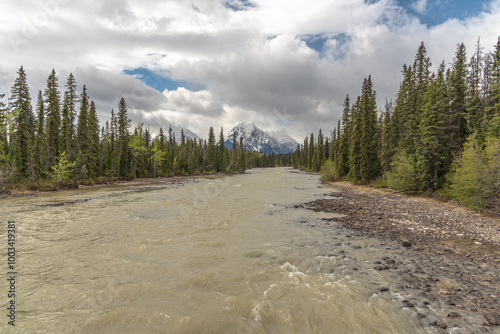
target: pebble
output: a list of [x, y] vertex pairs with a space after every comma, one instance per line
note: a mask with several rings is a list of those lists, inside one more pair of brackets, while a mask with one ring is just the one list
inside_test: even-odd
[[489, 323], [490, 325], [499, 326], [500, 326], [500, 314], [490, 313], [488, 313], [484, 315], [486, 319]]

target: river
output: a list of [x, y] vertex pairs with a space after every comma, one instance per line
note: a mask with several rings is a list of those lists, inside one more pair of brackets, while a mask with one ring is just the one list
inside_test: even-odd
[[379, 287], [398, 283], [389, 281], [388, 271], [373, 270], [374, 261], [384, 256], [384, 244], [340, 228], [334, 221], [326, 228], [311, 228], [322, 219], [334, 217], [295, 206], [330, 194], [335, 189], [321, 185], [318, 176], [284, 168], [250, 170], [246, 174], [207, 179], [195, 179], [182, 183], [149, 185], [131, 184], [96, 187], [0, 200], [0, 211], [4, 222], [1, 231], [2, 277], [7, 270], [7, 220], [16, 220], [17, 238], [16, 327], [7, 324], [7, 282], [3, 278], [0, 284], [0, 299], [3, 311], [0, 332], [5, 333], [391, 333], [430, 333], [434, 330], [420, 323], [412, 309], [403, 308], [396, 301], [400, 296], [390, 292], [378, 292]]

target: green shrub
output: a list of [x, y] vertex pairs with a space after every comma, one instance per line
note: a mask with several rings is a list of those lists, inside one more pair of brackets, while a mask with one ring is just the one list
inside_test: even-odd
[[323, 164], [320, 171], [322, 181], [324, 182], [333, 181], [337, 179], [338, 177], [336, 172], [336, 168], [335, 164], [332, 160], [328, 159]]
[[447, 191], [451, 198], [468, 207], [475, 208], [485, 208], [492, 205], [500, 196], [500, 138], [491, 137], [487, 139], [484, 150], [481, 149], [481, 145], [476, 140], [471, 137], [465, 144], [462, 156], [454, 161], [452, 170], [448, 176], [448, 183]]
[[409, 155], [404, 149], [395, 156], [393, 161], [391, 164], [391, 169], [386, 175], [387, 186], [392, 189], [404, 191], [416, 191], [420, 190], [420, 183], [417, 166], [417, 162], [414, 155]]

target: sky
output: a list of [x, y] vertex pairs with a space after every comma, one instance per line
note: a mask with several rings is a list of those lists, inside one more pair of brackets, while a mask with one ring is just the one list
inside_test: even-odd
[[353, 99], [360, 95], [363, 79], [371, 75], [379, 108], [383, 107], [386, 100], [395, 100], [401, 79], [402, 64], [412, 64], [419, 44], [424, 42], [435, 70], [443, 60], [450, 66], [458, 44], [464, 42], [470, 58], [479, 37], [485, 51], [492, 51], [500, 32], [500, 0], [479, 1], [457, 0], [200, 0], [138, 1], [116, 0], [3, 0], [0, 13], [0, 94], [9, 94], [20, 67], [24, 65], [33, 100], [44, 87], [52, 68], [56, 71], [62, 92], [69, 73], [74, 73], [80, 93], [85, 83], [91, 99], [95, 101], [101, 126], [109, 119], [112, 107], [116, 110], [121, 97], [125, 98], [133, 125], [143, 122], [155, 134], [161, 126], [165, 131], [171, 123], [187, 128], [203, 138], [207, 138], [209, 126], [213, 126], [217, 133], [222, 126], [226, 135], [237, 123], [250, 121], [265, 130], [284, 131], [300, 142], [312, 132], [316, 134], [320, 128], [327, 134], [335, 127], [342, 111], [342, 104], [347, 94]]

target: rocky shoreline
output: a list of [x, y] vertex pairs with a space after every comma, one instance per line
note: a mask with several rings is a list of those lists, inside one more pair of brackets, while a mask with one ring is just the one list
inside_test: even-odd
[[412, 309], [422, 326], [433, 328], [438, 333], [479, 333], [483, 332], [500, 333], [500, 218], [490, 217], [464, 209], [455, 204], [439, 202], [429, 198], [415, 197], [340, 182], [331, 184], [336, 191], [323, 198], [306, 204], [306, 208], [316, 211], [335, 213], [337, 217], [324, 219], [326, 225], [333, 221], [362, 235], [387, 241], [387, 256], [373, 262], [373, 269], [388, 272], [388, 286], [379, 287], [379, 293], [393, 292], [402, 296], [400, 301], [402, 307]]

